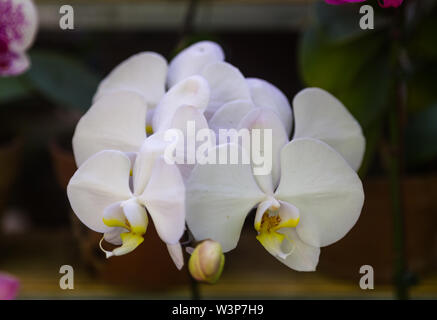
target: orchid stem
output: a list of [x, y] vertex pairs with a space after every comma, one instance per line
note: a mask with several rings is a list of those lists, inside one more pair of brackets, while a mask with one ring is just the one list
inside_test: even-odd
[[190, 281], [191, 297], [192, 300], [201, 300], [201, 298], [199, 288], [199, 283], [189, 274]]
[[403, 173], [404, 135], [406, 112], [406, 87], [402, 54], [404, 54], [403, 48], [405, 20], [405, 12], [402, 10], [398, 10], [393, 31], [394, 37], [396, 60], [394, 69], [396, 77], [396, 87], [395, 85], [396, 96], [395, 103], [391, 106], [389, 118], [390, 126], [390, 142], [391, 148], [389, 170], [393, 220], [394, 267], [395, 293], [396, 298], [402, 300], [408, 299], [409, 295], [408, 291], [407, 274], [407, 267], [405, 247], [405, 233], [402, 182]]

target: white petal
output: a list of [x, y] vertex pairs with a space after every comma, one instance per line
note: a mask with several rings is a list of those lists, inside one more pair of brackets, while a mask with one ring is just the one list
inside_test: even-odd
[[136, 199], [130, 199], [125, 201], [121, 204], [124, 214], [129, 223], [131, 227], [131, 231], [138, 234], [145, 234], [148, 224], [148, 220], [147, 213], [144, 207], [139, 204]]
[[220, 107], [225, 104], [234, 100], [251, 100], [249, 89], [244, 77], [239, 70], [230, 64], [225, 62], [217, 62], [208, 65], [202, 70], [201, 74], [208, 82], [211, 91], [211, 95], [209, 103], [205, 113], [206, 118], [209, 120]]
[[[239, 129], [244, 128], [251, 130], [252, 134], [252, 148], [254, 141], [259, 141], [258, 139], [254, 139], [253, 129], [260, 129], [260, 135], [261, 139], [260, 150], [264, 158], [263, 166], [267, 163], [271, 164], [271, 170], [270, 174], [255, 174], [255, 177], [261, 188], [264, 191], [272, 194], [278, 184], [280, 175], [280, 152], [284, 145], [289, 141], [288, 136], [281, 121], [275, 112], [264, 108], [255, 108], [246, 115], [240, 122], [238, 126]], [[271, 141], [264, 141], [264, 137], [268, 138], [264, 129], [271, 129]], [[252, 160], [254, 150], [252, 149]], [[257, 167], [257, 163], [252, 166]]]
[[323, 141], [328, 144], [336, 150], [344, 157], [354, 170], [358, 170], [361, 164], [365, 148], [365, 139], [359, 124], [339, 100], [324, 90], [317, 88], [309, 88], [303, 90], [296, 95], [293, 101], [293, 105], [295, 118], [295, 138], [306, 137], [318, 139]]
[[309, 245], [300, 240], [299, 236], [294, 228], [285, 228], [281, 229], [281, 233], [285, 234], [290, 242], [291, 251], [285, 259], [275, 256], [278, 260], [286, 265], [292, 269], [299, 271], [315, 271], [319, 260], [320, 248]]
[[195, 107], [190, 105], [180, 105], [175, 111], [172, 118], [170, 120], [168, 127], [162, 129], [180, 129], [185, 135], [187, 132], [187, 128], [189, 123], [194, 124], [195, 134], [199, 130], [204, 129], [208, 129], [209, 127], [205, 117], [202, 111]]
[[9, 34], [15, 33], [15, 31], [18, 36], [10, 42], [10, 50], [17, 52], [22, 52], [28, 49], [32, 44], [34, 40], [37, 30], [38, 24], [38, 16], [36, 7], [33, 1], [27, 0], [12, 0], [12, 9], [14, 14], [8, 18], [5, 22], [7, 27], [9, 27]]
[[79, 166], [88, 158], [99, 151], [106, 150], [118, 150], [126, 152], [138, 152], [146, 136], [145, 128], [147, 108], [143, 101], [137, 94], [130, 92], [118, 92], [113, 94], [104, 96], [95, 103], [81, 119], [77, 125], [73, 139], [73, 149], [77, 165]]
[[225, 104], [218, 109], [211, 118], [209, 122], [209, 127], [213, 130], [218, 134], [219, 129], [227, 129], [236, 128], [241, 120], [246, 116], [248, 112], [255, 108], [252, 102], [248, 100], [235, 100]]
[[168, 147], [169, 143], [164, 140], [164, 132], [159, 132], [153, 134], [146, 139], [140, 149], [138, 153], [134, 164], [133, 171], [133, 186], [134, 194], [138, 195], [142, 194], [144, 190], [152, 175], [156, 160], [163, 155], [166, 148]]
[[103, 151], [90, 158], [82, 164], [71, 179], [67, 187], [67, 193], [72, 209], [81, 221], [91, 229], [98, 232], [107, 232], [110, 228], [103, 223], [103, 216], [105, 208], [117, 202], [127, 200], [132, 196], [129, 187], [129, 174], [131, 166], [129, 158], [121, 152], [115, 151]]
[[184, 260], [182, 248], [179, 242], [176, 244], [167, 244], [167, 248], [170, 255], [178, 270], [181, 270], [184, 264]]
[[124, 61], [114, 68], [104, 80], [100, 84], [93, 101], [96, 101], [106, 94], [119, 91], [132, 91], [141, 95], [149, 108], [154, 108], [165, 93], [165, 82], [167, 70], [167, 61], [160, 55], [153, 52], [142, 52], [132, 56]]
[[174, 152], [176, 162], [185, 181], [189, 176], [196, 162], [195, 154], [197, 150], [198, 144], [196, 144], [196, 136], [199, 130], [209, 130], [207, 121], [202, 111], [192, 106], [186, 105], [178, 108], [174, 114], [168, 129], [175, 129], [179, 130], [178, 141]]
[[[200, 165], [195, 166], [187, 183], [187, 223], [196, 240], [211, 239], [220, 242], [224, 252], [229, 251], [236, 247], [245, 218], [251, 209], [258, 203], [262, 201], [265, 195], [258, 187], [252, 173], [251, 164], [220, 164], [214, 165], [210, 164]], [[215, 150], [228, 147], [228, 145], [223, 145], [213, 148]], [[236, 145], [231, 145], [231, 148], [240, 148]]]
[[167, 92], [160, 102], [155, 111], [153, 119], [153, 129], [155, 133], [163, 128], [168, 128], [175, 112], [181, 105], [189, 105], [197, 108], [203, 112], [207, 106], [209, 100], [210, 94], [209, 86], [205, 79], [199, 76], [192, 76], [185, 79], [174, 86]]
[[113, 227], [117, 226], [122, 228], [126, 227], [127, 230], [128, 226], [126, 223], [126, 218], [123, 210], [121, 206], [121, 205], [123, 201], [119, 201], [110, 205], [105, 208], [103, 214], [103, 218], [102, 218], [106, 225]]
[[341, 239], [354, 225], [358, 219], [363, 205], [364, 195], [361, 181], [355, 172], [337, 152], [326, 144], [318, 140], [306, 138], [293, 140], [282, 149], [281, 158], [281, 180], [275, 195], [275, 198], [288, 202], [298, 208], [300, 212], [300, 220], [296, 229], [302, 241], [316, 247], [327, 246]]
[[163, 157], [159, 157], [156, 161], [150, 180], [144, 191], [139, 197], [139, 199], [149, 212], [151, 216], [158, 234], [163, 241], [168, 244], [177, 244], [184, 233], [185, 227], [185, 188], [183, 180], [178, 168], [176, 165], [167, 164]]
[[252, 99], [255, 106], [272, 110], [276, 112], [283, 123], [287, 133], [287, 135], [290, 135], [292, 126], [292, 112], [290, 104], [286, 96], [276, 87], [270, 83], [264, 80], [255, 78], [246, 79], [249, 86]]
[[116, 246], [118, 246], [122, 245], [122, 240], [120, 234], [123, 233], [127, 232], [129, 231], [125, 229], [120, 227], [114, 227], [109, 230], [109, 231], [104, 233], [104, 240]]
[[224, 54], [222, 48], [216, 43], [209, 41], [201, 41], [190, 46], [182, 51], [170, 62], [167, 79], [168, 87], [170, 88], [180, 81], [190, 76], [198, 74], [207, 65], [214, 62], [223, 61], [224, 59]]

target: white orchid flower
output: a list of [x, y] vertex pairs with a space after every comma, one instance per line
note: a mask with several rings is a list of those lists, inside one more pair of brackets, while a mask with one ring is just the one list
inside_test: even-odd
[[216, 43], [209, 41], [203, 41], [194, 44], [182, 51], [170, 62], [167, 79], [168, 86], [172, 86], [189, 75], [199, 75], [206, 79], [210, 88], [211, 94], [210, 100], [205, 111], [205, 116], [208, 120], [210, 126], [213, 130], [234, 128], [247, 112], [255, 108], [268, 108], [277, 113], [290, 135], [292, 125], [292, 114], [290, 105], [285, 95], [276, 87], [264, 80], [252, 78], [245, 78], [237, 68], [224, 61], [224, 54], [222, 48]]
[[[183, 266], [183, 258], [182, 251], [179, 241], [185, 229], [185, 190], [184, 183], [177, 167], [168, 163], [163, 156], [163, 151], [167, 145], [157, 133], [146, 139], [137, 156], [132, 169], [131, 160], [127, 155], [120, 151], [110, 150], [101, 151], [88, 159], [81, 165], [69, 182], [67, 192], [72, 209], [81, 221], [91, 229], [104, 234], [103, 239], [115, 245], [122, 245], [111, 251], [105, 250], [107, 257], [123, 255], [132, 251], [143, 242], [148, 223], [147, 211], [151, 216], [158, 234], [166, 244], [172, 258], [179, 269]], [[129, 180], [132, 171], [132, 181]]]
[[284, 127], [288, 135], [290, 135], [292, 128], [292, 114], [291, 107], [285, 94], [272, 84], [264, 80], [255, 78], [246, 78], [245, 81], [250, 91], [250, 100], [235, 100], [222, 105], [214, 114], [211, 118], [209, 122], [210, 127], [217, 133], [220, 129], [227, 129], [237, 127], [239, 123], [248, 113], [256, 108], [263, 108], [268, 109], [276, 113], [281, 120]]
[[[77, 165], [79, 166], [92, 155], [103, 150], [118, 150], [126, 153], [133, 158], [140, 148], [147, 136], [146, 131], [148, 112], [148, 105], [137, 92], [126, 90], [121, 90], [105, 94], [97, 100], [81, 119], [76, 127], [73, 139], [73, 149]], [[162, 131], [176, 125], [175, 119], [190, 119], [192, 108], [202, 113], [209, 100], [209, 88], [205, 80], [199, 76], [192, 76], [182, 81], [172, 88], [161, 98], [155, 111], [153, 132]], [[197, 114], [198, 128], [205, 127], [206, 120], [202, 120], [203, 114]], [[184, 107], [176, 113], [180, 107]]]
[[26, 71], [30, 65], [30, 61], [26, 54], [26, 50], [32, 45], [35, 37], [38, 25], [38, 21], [37, 10], [32, 0], [0, 0], [0, 76], [9, 76], [18, 75]]
[[[308, 88], [299, 92], [293, 99], [293, 105], [295, 125], [293, 138], [314, 138], [323, 141], [332, 147], [344, 157], [354, 170], [358, 170], [361, 165], [365, 149], [365, 139], [360, 125], [340, 101], [323, 89], [317, 88]], [[267, 115], [269, 110], [273, 111], [280, 120], [270, 124], [270, 128], [278, 131], [274, 137], [275, 143], [282, 147], [288, 140], [289, 128], [284, 127], [285, 133], [280, 130], [281, 124], [281, 116], [277, 109], [265, 108], [257, 108], [249, 102], [241, 100], [227, 104], [217, 111], [209, 123], [210, 127], [216, 131], [222, 128], [250, 128], [250, 119], [257, 115], [267, 116], [269, 119], [275, 115]], [[253, 90], [258, 91], [256, 95], [260, 101], [269, 96], [261, 94], [263, 90], [267, 90], [268, 85], [257, 79], [251, 79], [252, 87], [259, 87]], [[285, 101], [280, 92], [270, 86], [270, 90], [275, 91], [277, 99]], [[265, 100], [264, 105], [273, 105]], [[277, 103], [285, 108], [286, 104]], [[263, 124], [266, 128], [268, 121]], [[262, 109], [267, 110], [265, 113]], [[285, 113], [282, 117], [286, 117]]]
[[[341, 239], [353, 226], [359, 217], [363, 203], [364, 197], [361, 181], [355, 172], [338, 153], [322, 141], [308, 138], [298, 138], [286, 144], [280, 151], [280, 177], [278, 187], [273, 189], [264, 179], [258, 179], [253, 173], [251, 165], [196, 165], [187, 183], [187, 220], [188, 226], [197, 240], [210, 239], [220, 242], [225, 253], [236, 247], [245, 218], [252, 208], [257, 207], [254, 225], [258, 233], [257, 238], [266, 249], [279, 260], [291, 268], [300, 271], [312, 271], [316, 268], [321, 247], [329, 245]], [[224, 144], [214, 148], [241, 148], [235, 144]]]
[[141, 96], [149, 109], [153, 109], [165, 93], [165, 82], [168, 68], [166, 59], [159, 54], [154, 52], [141, 52], [130, 57], [122, 62], [112, 70], [109, 74], [100, 84], [94, 98], [94, 103], [103, 96], [109, 93], [124, 91], [129, 91], [134, 92]]

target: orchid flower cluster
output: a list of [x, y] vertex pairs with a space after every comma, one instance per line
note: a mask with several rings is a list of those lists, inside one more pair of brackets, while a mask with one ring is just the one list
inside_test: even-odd
[[[223, 49], [215, 42], [203, 41], [194, 44], [180, 52], [169, 64], [157, 53], [145, 52], [134, 55], [117, 66], [99, 85], [91, 107], [78, 123], [73, 139], [73, 149], [78, 168], [68, 185], [67, 192], [73, 211], [84, 224], [103, 235], [101, 247], [108, 257], [127, 254], [144, 242], [150, 215], [160, 238], [166, 243], [170, 256], [180, 270], [184, 263], [181, 240], [187, 224], [192, 236], [203, 245], [191, 250], [190, 270], [196, 279], [217, 279], [210, 270], [219, 271], [224, 262], [222, 253], [236, 248], [246, 216], [255, 209], [254, 228], [257, 232], [257, 240], [277, 259], [291, 268], [300, 271], [311, 271], [316, 269], [321, 247], [329, 245], [342, 238], [353, 226], [359, 217], [364, 199], [362, 185], [356, 171], [360, 166], [366, 144], [360, 125], [336, 98], [322, 89], [308, 88], [298, 93], [290, 104], [286, 96], [274, 85], [262, 79], [247, 78], [234, 66], [225, 61]], [[272, 154], [272, 169], [265, 175], [255, 174], [254, 162], [231, 164], [206, 163], [178, 164], [171, 161], [166, 150], [176, 141], [168, 141], [165, 133], [171, 129], [186, 129], [188, 122], [195, 122], [196, 130], [205, 129], [219, 133], [221, 129], [272, 130], [272, 144], [260, 151]], [[245, 146], [235, 141], [213, 142], [206, 152], [214, 153], [223, 149], [236, 149], [244, 153]], [[112, 250], [104, 249], [103, 240], [118, 247]], [[202, 265], [202, 258], [215, 260]], [[176, 145], [184, 146], [187, 142], [177, 140]]]
[[37, 11], [34, 3], [30, 0], [0, 0], [0, 76], [11, 76], [21, 74], [29, 68], [30, 62], [25, 52], [32, 44], [37, 30], [38, 22]]

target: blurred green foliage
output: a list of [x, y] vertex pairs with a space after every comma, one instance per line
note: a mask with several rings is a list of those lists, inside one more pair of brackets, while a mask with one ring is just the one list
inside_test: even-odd
[[[390, 104], [395, 102], [395, 83], [399, 70], [394, 69], [397, 59], [404, 59], [407, 67], [402, 73], [407, 85], [407, 103], [409, 120], [405, 132], [406, 161], [409, 166], [419, 166], [437, 158], [437, 112], [433, 111], [437, 103], [437, 90], [435, 90], [435, 77], [437, 73], [437, 43], [434, 38], [437, 33], [437, 9], [434, 3], [425, 0], [421, 6], [405, 2], [408, 23], [406, 32], [405, 47], [401, 51], [392, 40], [393, 28], [391, 22], [394, 18], [394, 10], [380, 9], [376, 3], [369, 2], [375, 10], [375, 30], [360, 30], [359, 25], [359, 9], [362, 4], [351, 4], [340, 6], [330, 6], [319, 0], [314, 7], [312, 24], [302, 35], [299, 45], [299, 67], [302, 78], [306, 85], [320, 87], [329, 91], [339, 98], [362, 125], [367, 141], [366, 154], [360, 173], [365, 174], [379, 146], [379, 140], [384, 134], [384, 124], [387, 117]], [[399, 57], [399, 51], [404, 55]]]
[[101, 78], [93, 72], [81, 61], [63, 54], [51, 51], [34, 50], [30, 53], [30, 57], [32, 64], [30, 70], [18, 77], [10, 77], [0, 78], [0, 107], [6, 107], [9, 102], [34, 95], [39, 96], [62, 108], [67, 108], [84, 112], [89, 108], [92, 98]]

